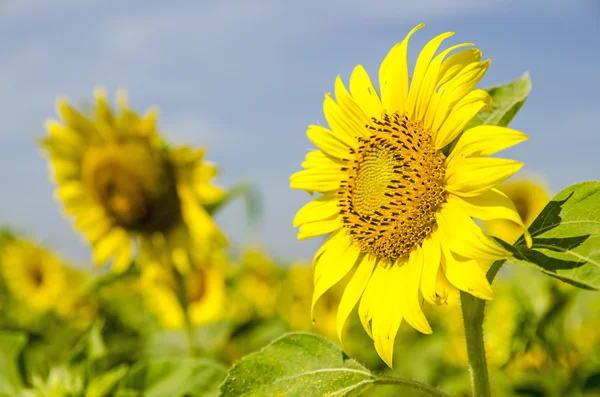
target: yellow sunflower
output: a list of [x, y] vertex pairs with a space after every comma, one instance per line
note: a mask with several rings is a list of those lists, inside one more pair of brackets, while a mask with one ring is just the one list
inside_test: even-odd
[[118, 113], [113, 113], [102, 90], [96, 90], [95, 115], [88, 117], [80, 113], [63, 100], [58, 100], [57, 111], [63, 121], [50, 121], [45, 125], [49, 135], [42, 142], [49, 160], [54, 180], [58, 186], [57, 195], [63, 203], [66, 212], [74, 217], [76, 228], [82, 232], [92, 246], [95, 260], [98, 264], [104, 264], [112, 258], [114, 270], [121, 271], [126, 269], [134, 257], [134, 248], [138, 249], [140, 261], [171, 263], [184, 273], [190, 269], [188, 253], [193, 246], [206, 246], [214, 241], [223, 242], [223, 237], [204, 207], [221, 199], [224, 191], [210, 184], [210, 179], [216, 174], [216, 168], [204, 161], [205, 150], [193, 150], [186, 147], [172, 148], [167, 146], [156, 131], [157, 110], [151, 108], [143, 118], [128, 107], [125, 91], [117, 93]]
[[[484, 234], [474, 219], [508, 219], [524, 227], [511, 199], [494, 187], [523, 167], [521, 162], [487, 157], [527, 139], [526, 134], [507, 128], [483, 125], [462, 131], [479, 110], [491, 104], [491, 97], [483, 90], [474, 88], [488, 68], [490, 60], [480, 61], [481, 51], [471, 48], [449, 55], [452, 50], [473, 45], [469, 43], [456, 45], [435, 55], [440, 44], [454, 33], [445, 33], [431, 40], [420, 53], [411, 80], [408, 72], [407, 49], [410, 36], [424, 25], [419, 25], [412, 30], [404, 40], [392, 48], [379, 69], [380, 96], [363, 67], [358, 65], [350, 76], [349, 93], [338, 75], [335, 85], [335, 100], [327, 93], [324, 102], [324, 113], [330, 129], [313, 125], [308, 128], [307, 136], [319, 149], [308, 153], [302, 165], [306, 169], [290, 176], [291, 188], [321, 193], [298, 211], [293, 226], [300, 226], [298, 238], [302, 239], [332, 233], [315, 255], [313, 304], [349, 272], [354, 272], [341, 299], [337, 315], [337, 329], [339, 338], [347, 318], [360, 299], [359, 315], [365, 329], [373, 339], [377, 352], [388, 365], [392, 365], [394, 339], [402, 320], [423, 333], [433, 332], [421, 308], [423, 300], [435, 305], [442, 304], [450, 291], [458, 289], [483, 299], [492, 299], [492, 290], [485, 274], [489, 261], [508, 257], [509, 253]], [[450, 153], [442, 150], [459, 137]]]
[[285, 279], [282, 283], [277, 301], [279, 316], [287, 322], [292, 330], [306, 332], [315, 331], [331, 339], [336, 339], [336, 332], [335, 315], [340, 295], [338, 289], [330, 289], [319, 301], [315, 308], [317, 321], [311, 321], [309, 315], [311, 308], [311, 302], [313, 290], [312, 272], [310, 266], [302, 262], [298, 262], [290, 266]]
[[[501, 184], [497, 189], [502, 192], [512, 200], [518, 213], [526, 227], [530, 226], [550, 200], [550, 193], [548, 188], [543, 182], [533, 179], [520, 179], [514, 181]], [[511, 243], [517, 240], [522, 233], [522, 229], [520, 225], [505, 219], [491, 219], [484, 222], [484, 228], [488, 234], [498, 237], [505, 241]]]
[[43, 312], [55, 307], [59, 302], [65, 286], [65, 270], [58, 258], [45, 249], [25, 240], [15, 239], [5, 243], [0, 253], [0, 265], [7, 289], [19, 300], [23, 302], [33, 310]]
[[[212, 263], [204, 266], [197, 266], [194, 271], [186, 275], [185, 280], [187, 308], [192, 326], [198, 326], [218, 320], [224, 315], [225, 295], [225, 281], [223, 265], [225, 253], [211, 253]], [[168, 329], [182, 329], [185, 323], [184, 313], [179, 302], [177, 287], [176, 276], [164, 266], [148, 266], [142, 274], [142, 286], [148, 307], [154, 312], [163, 328]]]

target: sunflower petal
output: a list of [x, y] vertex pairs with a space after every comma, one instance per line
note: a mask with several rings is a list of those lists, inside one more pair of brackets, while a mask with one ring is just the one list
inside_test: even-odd
[[446, 175], [446, 184], [445, 188], [448, 192], [456, 194], [462, 197], [473, 197], [481, 194], [505, 180], [518, 171], [524, 164], [518, 161], [496, 158], [468, 158], [460, 161], [454, 161], [447, 166]]
[[436, 294], [436, 285], [437, 275], [440, 267], [441, 257], [440, 245], [435, 235], [432, 235], [423, 241], [422, 247], [423, 255], [423, 271], [421, 279], [421, 291], [425, 300], [433, 305], [439, 304], [439, 300]]
[[482, 108], [490, 106], [492, 99], [486, 91], [480, 90], [474, 90], [468, 94], [458, 102], [440, 128], [434, 135], [434, 143], [437, 150], [442, 149], [456, 138], [469, 122]]
[[460, 138], [449, 157], [447, 162], [449, 163], [455, 160], [460, 160], [469, 157], [483, 157], [492, 155], [500, 151], [513, 146], [528, 139], [527, 135], [519, 131], [504, 127], [488, 125], [480, 125], [465, 131]]
[[410, 254], [409, 259], [406, 265], [406, 271], [404, 275], [403, 287], [399, 288], [402, 292], [402, 311], [404, 319], [414, 328], [419, 331], [426, 334], [431, 334], [432, 330], [422, 310], [420, 296], [420, 286], [423, 268], [423, 253], [421, 247], [417, 245], [416, 249]]
[[454, 32], [447, 32], [437, 36], [428, 42], [421, 51], [417, 59], [412, 77], [407, 103], [406, 111], [409, 118], [413, 118], [415, 116], [416, 112], [417, 99], [428, 68], [431, 63], [431, 59], [437, 51], [442, 42], [446, 39], [454, 35]]
[[[488, 300], [493, 299], [493, 292], [484, 272], [480, 265], [475, 260], [466, 258], [454, 253], [447, 249], [443, 249], [443, 263], [445, 271], [445, 275], [448, 281], [457, 288], [481, 299]], [[442, 241], [442, 247], [444, 246]]]
[[352, 72], [350, 79], [350, 91], [355, 101], [368, 117], [377, 119], [381, 118], [383, 111], [382, 103], [367, 73], [362, 65], [357, 65]]
[[396, 112], [403, 112], [406, 105], [406, 101], [408, 96], [409, 82], [408, 57], [407, 53], [409, 40], [415, 32], [425, 25], [421, 23], [412, 29], [407, 35], [404, 40], [393, 47], [385, 58], [380, 67], [379, 72], [379, 81], [381, 93], [381, 99], [383, 107], [389, 114]]
[[331, 98], [331, 93], [326, 93], [323, 105], [323, 111], [328, 124], [336, 138], [345, 143], [348, 147], [355, 148], [359, 145], [356, 139], [357, 136], [361, 136], [364, 132], [364, 125], [358, 125], [353, 118], [348, 117], [342, 110], [338, 104]]
[[308, 170], [299, 171], [290, 177], [290, 188], [320, 192], [324, 193], [336, 190], [340, 187], [342, 181], [346, 180], [346, 175], [339, 170], [308, 169]]
[[383, 283], [387, 274], [386, 268], [382, 266], [376, 266], [374, 271], [361, 298], [358, 311], [359, 317], [364, 329], [373, 340], [373, 335], [369, 321], [373, 318], [373, 314], [377, 306], [380, 302], [380, 296], [381, 292], [386, 290], [383, 287]]
[[318, 221], [305, 223], [300, 226], [299, 231], [297, 238], [300, 240], [304, 240], [308, 238], [319, 236], [324, 234], [328, 234], [342, 227], [342, 223], [339, 218], [337, 214], [333, 215], [328, 218]]
[[336, 326], [338, 338], [342, 343], [342, 333], [346, 320], [359, 300], [373, 272], [376, 262], [375, 258], [371, 256], [366, 256], [361, 254], [356, 261], [358, 264], [356, 271], [347, 285], [342, 296], [338, 309], [336, 320]]
[[510, 254], [484, 234], [480, 228], [472, 219], [468, 214], [458, 207], [453, 207], [450, 205], [444, 205], [437, 215], [437, 222], [441, 232], [445, 237], [449, 249], [462, 256], [480, 260], [493, 261], [508, 258]]
[[304, 223], [313, 222], [325, 219], [339, 213], [338, 202], [335, 195], [336, 194], [328, 193], [306, 203], [299, 211], [298, 211], [293, 220], [293, 227], [296, 227]]
[[307, 133], [308, 138], [322, 151], [330, 156], [342, 159], [347, 159], [350, 155], [350, 148], [347, 144], [340, 140], [332, 133], [328, 130], [322, 127], [316, 126], [309, 126]]
[[311, 309], [311, 317], [314, 317], [314, 307], [319, 298], [328, 290], [336, 284], [352, 269], [359, 254], [358, 251], [350, 246], [350, 241], [347, 236], [332, 241], [318, 259], [315, 265], [314, 276], [314, 288]]

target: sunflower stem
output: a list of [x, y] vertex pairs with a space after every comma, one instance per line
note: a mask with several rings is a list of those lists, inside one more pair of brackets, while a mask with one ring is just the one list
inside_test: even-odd
[[196, 352], [196, 346], [194, 332], [188, 310], [188, 304], [186, 287], [185, 280], [184, 276], [177, 271], [175, 271], [177, 282], [177, 293], [178, 301], [183, 313], [185, 331], [188, 342], [188, 347], [190, 356], [195, 356]]
[[448, 395], [440, 390], [434, 387], [427, 384], [412, 380], [403, 378], [392, 377], [386, 376], [381, 376], [375, 379], [375, 384], [382, 385], [394, 385], [414, 390], [420, 392], [420, 395], [428, 395], [434, 397], [448, 397]]
[[[473, 397], [491, 397], [491, 391], [484, 343], [483, 328], [485, 301], [475, 297], [468, 293], [461, 291], [460, 294], [467, 349], [471, 378], [471, 382]], [[505, 260], [494, 262], [487, 274], [488, 281], [491, 283]]]

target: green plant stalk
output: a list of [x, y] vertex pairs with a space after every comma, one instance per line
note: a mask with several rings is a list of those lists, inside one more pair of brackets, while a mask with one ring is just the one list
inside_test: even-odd
[[[475, 297], [468, 293], [461, 291], [460, 294], [467, 349], [468, 360], [469, 364], [473, 397], [491, 397], [491, 392], [489, 378], [483, 335], [483, 328], [485, 301]], [[494, 262], [487, 274], [488, 281], [491, 283], [505, 260]]]
[[184, 276], [175, 270], [177, 282], [177, 293], [178, 301], [183, 313], [184, 320], [184, 324], [186, 336], [188, 340], [188, 347], [190, 356], [196, 356], [196, 345], [194, 332], [188, 310], [187, 294]]

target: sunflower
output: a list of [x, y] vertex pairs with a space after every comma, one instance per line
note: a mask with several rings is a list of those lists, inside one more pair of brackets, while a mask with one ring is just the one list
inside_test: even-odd
[[[523, 167], [521, 162], [486, 157], [528, 139], [525, 134], [508, 128], [482, 125], [462, 131], [479, 110], [491, 105], [491, 99], [486, 91], [474, 88], [488, 68], [490, 60], [480, 61], [481, 51], [471, 48], [449, 55], [452, 50], [473, 45], [469, 43], [456, 45], [434, 56], [441, 42], [454, 34], [445, 33], [431, 40], [420, 53], [409, 85], [407, 49], [410, 36], [424, 25], [419, 25], [412, 30], [404, 40], [392, 48], [379, 69], [380, 96], [364, 68], [357, 65], [350, 78], [349, 93], [338, 75], [335, 84], [335, 101], [328, 93], [324, 100], [324, 113], [330, 128], [309, 125], [307, 136], [319, 149], [308, 153], [302, 165], [306, 169], [290, 176], [291, 187], [320, 194], [299, 210], [294, 219], [294, 226], [300, 226], [298, 238], [303, 239], [331, 233], [313, 259], [315, 287], [312, 304], [348, 273], [353, 272], [342, 296], [337, 314], [337, 332], [340, 339], [347, 318], [360, 299], [359, 316], [382, 359], [391, 367], [394, 340], [402, 320], [423, 333], [432, 333], [431, 328], [422, 310], [422, 299], [434, 305], [443, 304], [449, 292], [458, 289], [483, 299], [492, 299], [492, 289], [485, 275], [489, 261], [507, 258], [509, 253], [484, 234], [474, 220], [508, 219], [524, 227], [514, 205], [509, 198], [494, 187]], [[454, 142], [452, 150], [444, 149]]]
[[315, 309], [316, 316], [318, 321], [312, 322], [308, 314], [310, 313], [313, 288], [312, 273], [310, 266], [302, 262], [298, 262], [291, 265], [281, 286], [277, 301], [279, 316], [286, 321], [292, 330], [306, 332], [315, 331], [331, 339], [335, 339], [336, 335], [335, 312], [336, 312], [340, 294], [338, 289], [331, 289], [320, 299], [318, 304]]
[[[498, 190], [502, 192], [512, 200], [518, 213], [526, 227], [529, 227], [541, 212], [550, 200], [550, 195], [549, 190], [543, 182], [533, 179], [520, 179], [510, 182], [504, 183], [498, 186]], [[515, 242], [522, 232], [520, 225], [505, 219], [491, 219], [484, 222], [484, 227], [487, 233], [500, 238], [510, 243]]]
[[[225, 257], [224, 253], [211, 253], [212, 260], [210, 264], [196, 267], [194, 271], [186, 275], [185, 282], [188, 315], [193, 326], [198, 326], [218, 320], [224, 315], [225, 293], [225, 282], [223, 265]], [[185, 323], [184, 313], [179, 302], [177, 288], [176, 275], [163, 266], [150, 266], [142, 274], [142, 286], [148, 307], [154, 312], [163, 328], [168, 329], [182, 329]]]
[[8, 290], [19, 300], [23, 302], [34, 311], [44, 312], [54, 307], [58, 304], [64, 289], [65, 281], [65, 270], [63, 265], [57, 257], [43, 248], [25, 240], [15, 239], [5, 243], [0, 253], [0, 265], [3, 277]]
[[151, 108], [142, 118], [128, 107], [125, 91], [117, 93], [118, 113], [113, 113], [102, 90], [96, 90], [95, 115], [88, 117], [80, 113], [63, 100], [58, 101], [57, 112], [63, 121], [50, 121], [45, 125], [49, 135], [41, 142], [49, 159], [53, 177], [58, 186], [56, 195], [63, 202], [65, 211], [74, 218], [76, 228], [82, 232], [92, 247], [96, 264], [105, 264], [112, 258], [113, 269], [121, 271], [127, 268], [134, 257], [134, 244], [137, 244], [140, 262], [169, 262], [185, 273], [190, 269], [189, 252], [190, 248], [223, 242], [224, 238], [205, 209], [205, 205], [210, 205], [222, 199], [224, 192], [209, 183], [217, 169], [204, 161], [205, 151], [185, 147], [175, 148], [167, 146], [156, 131], [157, 111]]

